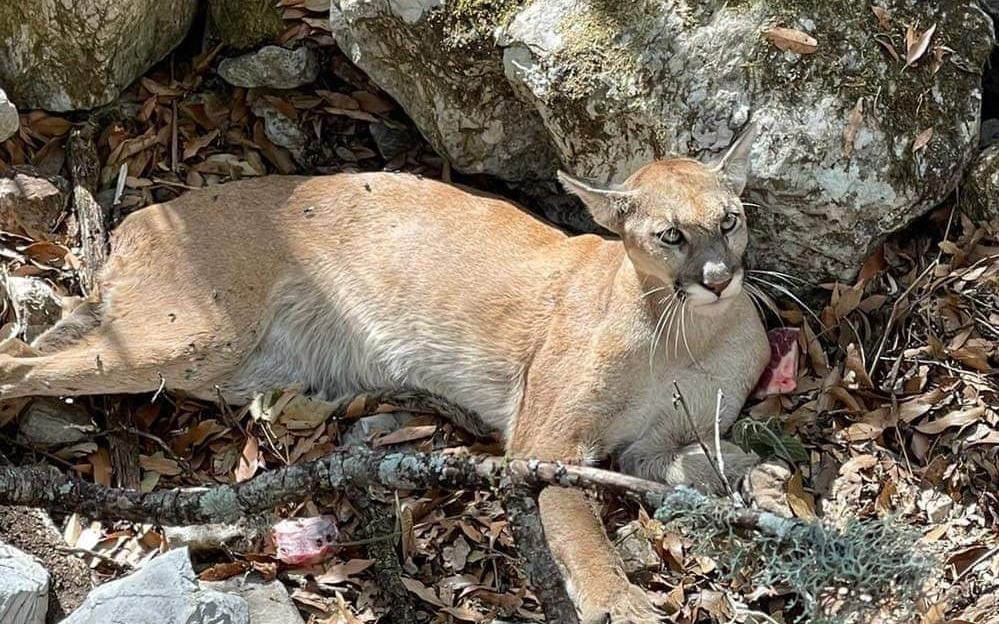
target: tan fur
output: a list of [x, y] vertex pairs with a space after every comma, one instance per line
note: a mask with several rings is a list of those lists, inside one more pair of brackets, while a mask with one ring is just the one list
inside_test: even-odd
[[[35, 342], [40, 354], [0, 355], [0, 397], [146, 392], [162, 386], [207, 398], [246, 402], [255, 391], [298, 384], [326, 397], [396, 384], [424, 388], [474, 410], [505, 439], [509, 454], [587, 463], [616, 452], [629, 472], [669, 482], [716, 486], [707, 458], [694, 445], [698, 434], [709, 438], [714, 426], [716, 392], [725, 392], [721, 426], [729, 427], [769, 356], [764, 331], [750, 301], [734, 281], [718, 298], [681, 275], [699, 276], [707, 249], [718, 249], [740, 263], [746, 230], [719, 235], [719, 219], [741, 206], [723, 174], [690, 160], [650, 164], [617, 189], [586, 187], [566, 176], [567, 184], [616, 227], [624, 242], [591, 235], [568, 237], [503, 200], [408, 175], [377, 173], [315, 177], [265, 177], [196, 191], [134, 213], [118, 228], [98, 298]], [[590, 503], [578, 492], [550, 487], [540, 498], [544, 526], [585, 622], [657, 622], [645, 593], [629, 583]], [[657, 326], [676, 288], [689, 290], [689, 305], [651, 353]], [[690, 233], [687, 251], [665, 249], [651, 233], [671, 225]], [[695, 417], [694, 430], [673, 410], [672, 380], [678, 380]], [[726, 463], [734, 479], [755, 460], [726, 444]]]

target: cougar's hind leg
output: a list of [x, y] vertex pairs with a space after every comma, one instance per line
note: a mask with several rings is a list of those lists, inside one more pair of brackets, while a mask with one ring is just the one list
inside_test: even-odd
[[69, 316], [61, 320], [34, 340], [30, 345], [40, 353], [53, 353], [80, 341], [84, 336], [96, 328], [101, 323], [101, 304], [94, 302], [83, 302], [72, 311]]
[[0, 354], [0, 399], [37, 395], [54, 396], [152, 392], [163, 386], [170, 389], [186, 390], [208, 386], [231, 366], [231, 353], [226, 355], [212, 343], [198, 344], [192, 335], [151, 335], [140, 341], [124, 339], [113, 323], [99, 325], [73, 343], [56, 352], [30, 357], [15, 357]]

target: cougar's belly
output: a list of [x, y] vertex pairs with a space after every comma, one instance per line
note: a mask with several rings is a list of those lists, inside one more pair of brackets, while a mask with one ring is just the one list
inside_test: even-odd
[[394, 313], [380, 305], [350, 300], [346, 297], [339, 301], [288, 293], [278, 298], [272, 316], [261, 325], [259, 341], [232, 375], [218, 384], [229, 401], [245, 401], [260, 391], [297, 386], [312, 394], [329, 399], [369, 390], [409, 386], [439, 394], [478, 414], [489, 425], [498, 431], [506, 431], [520, 405], [523, 388], [523, 368], [514, 358], [488, 346], [476, 345], [462, 338], [464, 332], [459, 322]]

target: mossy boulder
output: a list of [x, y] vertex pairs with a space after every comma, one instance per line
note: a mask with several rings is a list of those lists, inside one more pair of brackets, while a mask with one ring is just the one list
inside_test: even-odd
[[[426, 135], [459, 170], [491, 173], [507, 180], [547, 179], [559, 163], [579, 175], [619, 181], [650, 160], [681, 154], [708, 159], [720, 154], [751, 118], [765, 130], [753, 149], [754, 169], [748, 192], [753, 233], [753, 262], [815, 279], [852, 277], [866, 253], [885, 236], [937, 204], [953, 190], [977, 146], [981, 101], [981, 70], [994, 43], [991, 20], [974, 4], [961, 0], [897, 0], [890, 3], [887, 24], [881, 24], [867, 2], [849, 0], [531, 0], [489, 3], [489, 10], [475, 0], [333, 0], [333, 33], [352, 58], [403, 105]], [[796, 29], [816, 38], [817, 48], [810, 55], [782, 51], [763, 35], [772, 26]], [[918, 32], [937, 27], [925, 55], [907, 68], [905, 34], [909, 24]]]
[[173, 49], [184, 37], [193, 19], [197, 5], [196, 0], [58, 0], [6, 0], [0, 3], [0, 83], [14, 102], [23, 109], [40, 108], [55, 111], [63, 111], [94, 108], [114, 100], [124, 88]]
[[262, 43], [272, 42], [285, 30], [286, 26], [282, 18], [282, 13], [275, 0], [208, 0], [209, 17], [212, 30], [224, 44], [237, 49], [246, 49]]

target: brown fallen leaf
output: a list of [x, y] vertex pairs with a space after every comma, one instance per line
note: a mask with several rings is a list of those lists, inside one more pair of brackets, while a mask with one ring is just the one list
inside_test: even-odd
[[403, 427], [386, 435], [380, 437], [374, 441], [373, 446], [377, 447], [381, 447], [394, 444], [398, 444], [426, 438], [432, 436], [437, 430], [437, 425], [419, 425], [413, 426]]
[[795, 516], [804, 520], [813, 520], [816, 516], [814, 506], [814, 497], [803, 489], [803, 478], [800, 471], [796, 471], [787, 484], [787, 490], [788, 502]]
[[880, 28], [885, 31], [889, 31], [891, 29], [890, 16], [889, 10], [880, 6], [872, 5], [871, 10], [875, 17]]
[[258, 442], [255, 436], [248, 435], [244, 446], [240, 456], [238, 465], [235, 472], [235, 480], [238, 482], [245, 481], [253, 476], [261, 465], [261, 459]]
[[763, 33], [765, 38], [778, 48], [784, 51], [789, 51], [798, 54], [805, 55], [814, 53], [817, 50], [818, 44], [817, 40], [806, 33], [799, 30], [780, 27], [771, 27]]
[[912, 151], [914, 154], [926, 148], [933, 136], [934, 128], [931, 126], [920, 132], [914, 139], [912, 147]]
[[235, 561], [231, 562], [226, 562], [215, 564], [204, 570], [197, 575], [198, 579], [204, 581], [221, 581], [243, 573], [250, 567], [249, 563], [245, 561]]
[[906, 67], [910, 67], [918, 61], [926, 52], [937, 26], [935, 24], [922, 33], [917, 35], [915, 28], [911, 25], [907, 26], [906, 37]]

